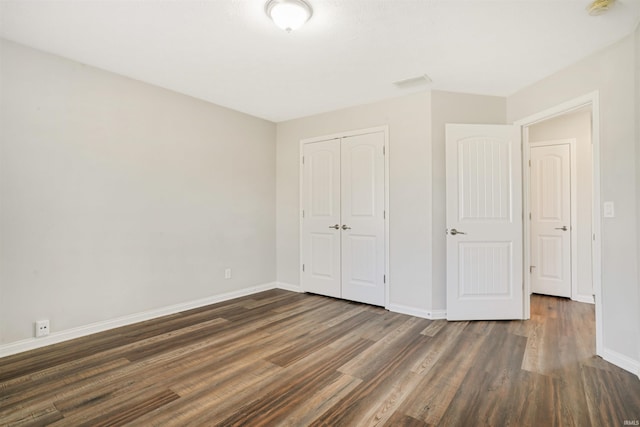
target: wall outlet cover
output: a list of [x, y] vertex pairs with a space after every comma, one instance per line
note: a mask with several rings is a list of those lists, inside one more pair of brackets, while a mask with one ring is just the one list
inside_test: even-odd
[[41, 337], [49, 335], [50, 329], [50, 325], [49, 320], [39, 320], [35, 322], [35, 336], [37, 337]]

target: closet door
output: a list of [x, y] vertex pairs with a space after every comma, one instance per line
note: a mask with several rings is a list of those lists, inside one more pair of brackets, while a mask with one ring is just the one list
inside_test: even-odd
[[380, 132], [343, 138], [341, 150], [342, 247], [342, 298], [377, 305], [384, 305], [385, 299], [384, 275], [385, 271], [384, 186], [385, 181], [384, 142], [384, 134]]
[[303, 186], [302, 190], [303, 204], [303, 212], [301, 250], [301, 254], [303, 262], [302, 285], [304, 291], [335, 297], [341, 297], [341, 251], [340, 172], [340, 139], [303, 144]]

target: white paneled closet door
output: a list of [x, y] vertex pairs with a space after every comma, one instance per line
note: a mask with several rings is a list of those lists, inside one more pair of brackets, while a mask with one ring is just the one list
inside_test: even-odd
[[340, 167], [340, 140], [335, 139], [304, 145], [303, 188], [302, 192], [303, 202], [302, 239], [302, 253], [304, 258], [303, 271], [303, 289], [307, 292], [311, 292], [333, 297], [341, 297], [341, 256]]
[[384, 133], [375, 133], [344, 138], [342, 140], [341, 160], [342, 238], [342, 298], [377, 305], [384, 305], [385, 292], [384, 281], [385, 264], [384, 183]]
[[376, 132], [303, 144], [302, 220], [301, 255], [303, 267], [302, 278], [302, 287], [304, 291], [377, 305], [385, 306], [385, 264], [386, 260], [385, 225], [385, 132]]

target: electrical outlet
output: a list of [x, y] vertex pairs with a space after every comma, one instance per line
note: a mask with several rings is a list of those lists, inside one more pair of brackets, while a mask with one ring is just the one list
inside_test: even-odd
[[50, 325], [49, 320], [40, 320], [35, 322], [35, 336], [37, 337], [41, 337], [49, 335], [50, 329]]
[[231, 268], [226, 268], [224, 272], [224, 278], [227, 279], [231, 279], [232, 275], [232, 271]]

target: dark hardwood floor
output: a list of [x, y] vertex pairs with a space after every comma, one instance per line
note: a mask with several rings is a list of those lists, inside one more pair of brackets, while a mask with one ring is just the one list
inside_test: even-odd
[[457, 322], [433, 321], [392, 313], [380, 308], [322, 297], [274, 290], [133, 325], [0, 359], [0, 425], [133, 426], [165, 425], [242, 426], [369, 426], [620, 426], [640, 420], [640, 382], [638, 378], [594, 356], [594, 306], [557, 298], [533, 296], [531, 321]]

